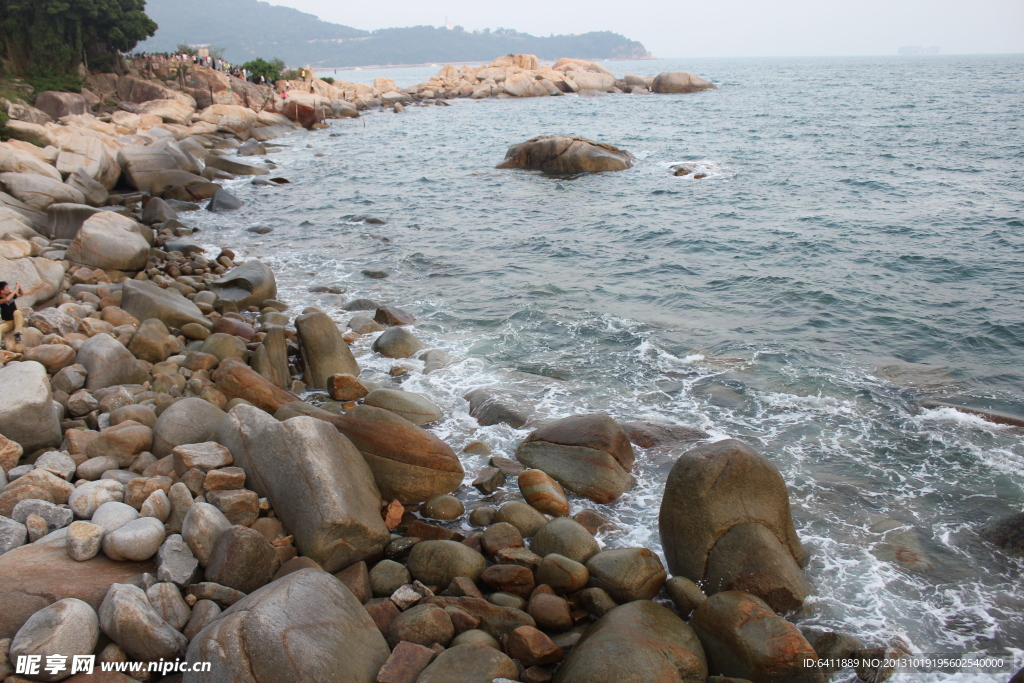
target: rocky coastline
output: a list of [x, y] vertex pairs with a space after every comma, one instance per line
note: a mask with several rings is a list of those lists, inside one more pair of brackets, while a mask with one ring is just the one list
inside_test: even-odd
[[[861, 643], [854, 635], [799, 629], [790, 621], [815, 589], [803, 570], [809, 559], [794, 528], [785, 482], [770, 460], [736, 439], [714, 441], [696, 429], [588, 414], [540, 423], [503, 391], [478, 387], [464, 397], [476, 422], [531, 430], [513, 453], [491, 453], [486, 442], [471, 442], [465, 452], [490, 457], [489, 467], [467, 472], [460, 455], [430, 428], [443, 414], [429, 397], [400, 389], [414, 356], [432, 373], [453, 360], [417, 339], [415, 312], [365, 298], [347, 302], [344, 326], [318, 307], [297, 311], [279, 298], [273, 270], [227, 246], [213, 258], [196, 242], [187, 211], [231, 211], [241, 203], [217, 182], [251, 175], [255, 184], [288, 182], [248, 158], [272, 152], [274, 139], [368, 110], [461, 97], [539, 96], [581, 91], [684, 92], [702, 82], [688, 74], [631, 83], [569, 59], [543, 70], [530, 55], [514, 55], [471, 71], [445, 66], [437, 78], [404, 91], [384, 82], [372, 85], [295, 82], [286, 98], [219, 80], [176, 88], [132, 75], [104, 79], [122, 99], [114, 111], [94, 117], [85, 95], [49, 94], [36, 112], [19, 104], [0, 152], [0, 280], [23, 285], [21, 341], [5, 334], [0, 370], [0, 676], [5, 681], [233, 681], [340, 680], [381, 683], [703, 681], [829, 681], [835, 660], [857, 661], [861, 680], [883, 681], [893, 673], [869, 663], [909, 651], [905, 643]], [[633, 464], [655, 448], [676, 458], [661, 501], [660, 528], [667, 566], [647, 547], [613, 547], [614, 528], [600, 509], [634, 486]], [[210, 662], [210, 671], [99, 673], [100, 663]], [[394, 360], [390, 385], [361, 378], [360, 361], [367, 353]], [[95, 654], [97, 674], [71, 673], [71, 657]], [[484, 502], [468, 510], [458, 492], [473, 488]], [[22, 657], [38, 657], [36, 673], [15, 673]], [[46, 672], [51, 657], [67, 657], [59, 671]]]

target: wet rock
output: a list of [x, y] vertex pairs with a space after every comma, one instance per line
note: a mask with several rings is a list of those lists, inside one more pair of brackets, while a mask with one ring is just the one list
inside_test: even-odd
[[788, 494], [784, 481], [775, 466], [741, 442], [729, 439], [697, 447], [683, 454], [673, 467], [668, 477], [660, 512], [660, 531], [669, 571], [698, 583], [706, 578], [708, 556], [717, 541], [734, 525], [746, 523], [759, 523], [774, 534], [798, 565], [806, 564], [806, 555], [797, 537], [790, 512]]
[[484, 495], [489, 495], [506, 483], [506, 478], [503, 472], [497, 468], [492, 467], [488, 467], [480, 470], [473, 482], [473, 486]]
[[665, 589], [680, 615], [684, 618], [688, 618], [706, 599], [704, 592], [695, 583], [684, 577], [672, 577], [665, 582]]
[[428, 585], [447, 586], [457, 577], [467, 577], [475, 581], [479, 579], [486, 567], [486, 560], [481, 554], [461, 543], [441, 540], [442, 541], [424, 541], [415, 545], [409, 555], [407, 567], [414, 578]]
[[58, 411], [52, 399], [52, 393], [45, 368], [38, 362], [10, 362], [0, 369], [0, 433], [9, 440], [18, 444], [26, 451], [31, 452], [41, 448], [60, 445], [61, 433]]
[[327, 390], [333, 400], [345, 402], [350, 401], [355, 401], [366, 396], [370, 391], [355, 377], [348, 374], [341, 373], [332, 375], [327, 379]]
[[542, 557], [555, 553], [584, 564], [599, 551], [599, 546], [596, 540], [582, 525], [568, 518], [556, 518], [548, 523], [536, 533], [530, 545], [532, 551]]
[[[498, 605], [480, 597], [462, 596], [453, 597], [443, 596], [425, 598], [424, 603], [437, 605], [443, 608], [455, 607], [468, 613], [479, 621], [479, 627], [493, 637], [500, 640], [517, 628], [524, 625], [535, 626], [534, 620], [527, 613], [516, 608]], [[524, 606], [526, 602], [517, 596], [505, 594]]]
[[657, 555], [645, 548], [616, 548], [597, 553], [585, 565], [590, 574], [590, 583], [607, 591], [612, 598], [620, 604], [637, 600], [650, 600], [658, 594], [666, 579], [666, 573]]
[[102, 631], [137, 661], [152, 661], [164, 658], [176, 658], [183, 655], [187, 644], [185, 637], [170, 626], [153, 610], [144, 592], [136, 586], [127, 584], [114, 584], [110, 588], [99, 609], [99, 620]]
[[494, 518], [494, 522], [506, 522], [516, 527], [524, 538], [530, 538], [534, 536], [548, 523], [548, 519], [540, 512], [525, 502], [519, 501], [510, 501], [499, 508]]
[[409, 358], [426, 347], [423, 343], [404, 327], [393, 327], [388, 329], [373, 342], [372, 349], [381, 355], [390, 358]]
[[1024, 512], [996, 520], [981, 528], [978, 533], [986, 540], [1001, 548], [1010, 555], [1017, 556], [1024, 556]]
[[364, 603], [372, 597], [368, 570], [365, 562], [360, 561], [334, 574], [337, 579], [347, 586], [360, 603]]
[[508, 564], [496, 564], [486, 569], [479, 577], [482, 582], [494, 590], [515, 595], [525, 599], [531, 594], [535, 586], [533, 574], [530, 569], [521, 566]]
[[180, 399], [162, 412], [157, 419], [153, 431], [153, 441], [152, 452], [156, 457], [161, 458], [171, 454], [175, 447], [186, 444], [196, 444], [208, 442], [216, 436], [226, 415], [224, 411], [199, 397]]
[[760, 523], [743, 523], [732, 526], [717, 542], [708, 557], [705, 584], [705, 591], [711, 594], [722, 590], [740, 590], [754, 595], [765, 601], [777, 612], [786, 613], [797, 610], [813, 590], [808, 580], [789, 552], [772, 532]]
[[206, 567], [205, 575], [206, 579], [246, 593], [250, 593], [270, 582], [280, 566], [276, 550], [258, 531], [241, 526], [232, 526], [218, 536]]
[[245, 204], [242, 201], [226, 190], [222, 189], [217, 189], [207, 206], [207, 210], [213, 212], [218, 212], [231, 211], [239, 209]]
[[633, 444], [642, 448], [650, 448], [659, 446], [674, 445], [707, 439], [711, 436], [702, 430], [685, 426], [662, 423], [637, 421], [621, 423], [621, 426]]
[[526, 168], [543, 170], [550, 173], [567, 174], [587, 173], [624, 170], [630, 168], [635, 160], [632, 154], [608, 144], [600, 143], [577, 136], [540, 136], [508, 148], [504, 161], [496, 167], [502, 169]]
[[440, 420], [444, 417], [441, 409], [423, 395], [394, 389], [379, 388], [371, 391], [364, 397], [364, 404], [389, 410], [417, 425], [423, 425]]
[[152, 585], [146, 591], [147, 598], [156, 613], [176, 630], [181, 631], [188, 622], [191, 615], [191, 611], [188, 605], [182, 597], [178, 587], [171, 583], [162, 582]]
[[390, 535], [380, 515], [381, 498], [370, 469], [351, 443], [327, 423], [307, 417], [299, 417], [280, 422], [251, 406], [239, 405], [232, 410], [221, 431], [219, 440], [231, 450], [236, 464], [245, 471], [248, 484], [257, 493], [267, 498], [282, 521], [295, 535], [296, 545], [304, 555], [311, 557], [330, 573], [356, 562], [379, 555], [389, 541]]
[[587, 566], [556, 553], [551, 553], [544, 557], [539, 564], [536, 576], [536, 583], [550, 586], [555, 592], [560, 594], [571, 593], [581, 590], [586, 586], [590, 578]]
[[692, 629], [676, 615], [666, 608], [649, 601], [641, 600], [612, 609], [590, 628], [574, 647], [558, 671], [557, 680], [561, 683], [616, 683], [620, 681], [637, 680], [638, 672], [642, 672], [643, 680], [688, 683], [705, 683], [710, 669], [700, 642]]
[[479, 527], [484, 527], [489, 526], [494, 523], [494, 518], [497, 510], [493, 508], [485, 506], [481, 506], [472, 510], [469, 517], [469, 521], [472, 526]]
[[532, 432], [520, 445], [516, 452], [517, 459], [529, 467], [542, 470], [569, 490], [600, 503], [610, 502], [634, 485], [634, 478], [629, 474], [635, 457], [625, 432], [607, 415], [591, 414], [564, 418], [548, 424]]
[[417, 679], [417, 683], [475, 683], [497, 679], [508, 679], [515, 680], [518, 676], [518, 670], [514, 662], [502, 653], [487, 645], [470, 643], [458, 645], [443, 652], [429, 665]]
[[804, 666], [805, 659], [818, 660], [818, 655], [795, 626], [776, 614], [767, 604], [754, 596], [738, 591], [725, 591], [709, 596], [693, 614], [690, 624], [700, 639], [707, 657], [709, 672], [756, 681], [784, 680], [798, 682], [824, 683], [826, 675], [819, 668]]
[[[479, 388], [466, 393], [464, 397], [469, 403], [469, 412], [482, 427], [497, 424], [506, 424], [517, 429], [522, 428], [532, 417], [532, 411], [526, 406], [522, 405], [511, 396], [499, 393], [487, 388]], [[518, 474], [517, 472], [505, 474]]]
[[520, 490], [527, 502], [542, 513], [557, 517], [569, 515], [569, 504], [562, 486], [543, 471], [530, 469], [523, 472], [518, 478], [518, 483]]
[[244, 678], [269, 681], [310, 680], [329, 672], [340, 679], [372, 682], [390, 654], [387, 644], [371, 618], [350, 592], [330, 574], [312, 569], [306, 569], [291, 574], [264, 587], [236, 603], [192, 641], [187, 656], [189, 662], [212, 661], [212, 669], [232, 680]]
[[377, 323], [387, 326], [396, 326], [411, 325], [415, 323], [415, 318], [403, 309], [397, 307], [384, 305], [377, 308], [374, 319]]
[[580, 603], [587, 612], [595, 617], [600, 618], [619, 605], [601, 588], [591, 587], [593, 588], [587, 588], [580, 592]]
[[46, 672], [45, 665], [47, 657], [60, 655], [68, 658], [92, 654], [97, 644], [100, 632], [97, 614], [89, 604], [73, 597], [57, 601], [33, 614], [18, 631], [10, 643], [10, 660], [15, 663], [20, 657], [41, 656], [44, 665], [40, 674], [31, 677], [36, 680], [51, 681], [61, 680], [67, 676], [63, 673], [51, 674]]
[[361, 371], [344, 338], [336, 323], [325, 313], [316, 311], [297, 316], [295, 323], [305, 368], [305, 380], [307, 385], [321, 390], [327, 387], [328, 379], [334, 374], [345, 374], [357, 377]]
[[515, 526], [506, 522], [498, 522], [488, 527], [481, 536], [481, 548], [487, 556], [494, 556], [505, 548], [524, 547], [524, 541], [521, 533]]
[[[820, 661], [826, 662], [847, 660], [852, 659], [853, 653], [862, 647], [862, 643], [856, 637], [841, 633], [830, 631], [819, 631], [813, 634], [807, 632], [811, 629], [805, 629], [803, 634], [818, 655]], [[840, 667], [832, 666], [821, 667], [826, 676], [829, 677]]]
[[225, 305], [241, 310], [250, 306], [261, 306], [265, 300], [277, 298], [277, 287], [273, 271], [270, 267], [258, 260], [252, 259], [241, 265], [236, 267], [219, 279], [209, 284], [209, 289], [217, 295], [219, 308]]

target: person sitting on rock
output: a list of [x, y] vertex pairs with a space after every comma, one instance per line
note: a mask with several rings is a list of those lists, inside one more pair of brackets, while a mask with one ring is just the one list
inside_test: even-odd
[[23, 327], [23, 316], [15, 300], [18, 295], [24, 295], [19, 283], [15, 283], [13, 289], [9, 287], [7, 282], [0, 280], [0, 339], [13, 329], [15, 346], [20, 346], [22, 338], [21, 331]]

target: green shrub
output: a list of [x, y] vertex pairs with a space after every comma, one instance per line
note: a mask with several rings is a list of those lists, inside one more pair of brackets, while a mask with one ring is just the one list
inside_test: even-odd
[[327, 83], [333, 85], [335, 81], [336, 80], [332, 77], [328, 76], [329, 77], [324, 77], [320, 80], [322, 80]]

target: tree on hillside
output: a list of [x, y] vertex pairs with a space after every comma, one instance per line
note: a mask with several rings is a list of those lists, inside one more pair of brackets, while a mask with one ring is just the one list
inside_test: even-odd
[[241, 65], [242, 69], [248, 69], [257, 79], [261, 76], [265, 77], [268, 82], [272, 83], [282, 78], [282, 72], [286, 66], [284, 61], [275, 57], [269, 61], [259, 58], [252, 60]]
[[138, 42], [155, 34], [157, 26], [145, 13], [145, 0], [4, 0], [0, 5], [0, 55], [18, 72], [30, 78], [60, 78], [73, 74], [81, 64], [102, 69], [112, 69], [118, 53], [131, 51]]

